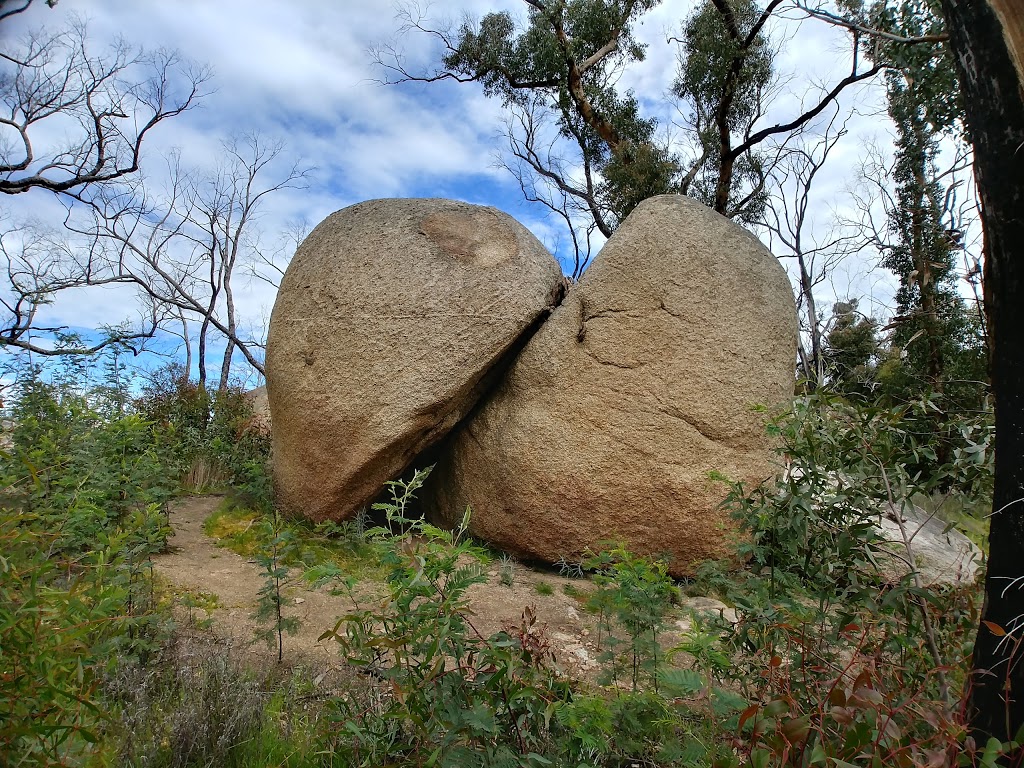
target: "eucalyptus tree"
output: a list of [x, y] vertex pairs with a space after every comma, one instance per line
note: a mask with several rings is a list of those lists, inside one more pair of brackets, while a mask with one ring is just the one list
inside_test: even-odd
[[[688, 144], [680, 151], [659, 133], [671, 127], [644, 113], [637, 95], [617, 87], [621, 72], [644, 59], [646, 50], [633, 33], [636, 26], [661, 0], [525, 0], [525, 20], [505, 11], [486, 13], [479, 21], [467, 19], [460, 25], [431, 25], [414, 6], [403, 10], [403, 32], [417, 31], [433, 37], [441, 46], [440, 64], [426, 72], [410, 69], [395, 43], [377, 48], [374, 55], [389, 83], [451, 81], [480, 84], [486, 96], [499, 99], [509, 115], [508, 132], [513, 162], [506, 164], [514, 171], [529, 199], [538, 200], [580, 228], [580, 215], [607, 237], [640, 200], [661, 193], [692, 194], [723, 214], [749, 223], [760, 220], [765, 197], [765, 183], [788, 138], [822, 114], [848, 86], [875, 76], [882, 66], [865, 67], [855, 54], [849, 74], [822, 89], [797, 116], [766, 126], [768, 101], [777, 82], [774, 62], [778, 50], [768, 34], [769, 24], [791, 6], [791, 0], [770, 0], [763, 7], [754, 0], [703, 0], [682, 24], [680, 36], [669, 40], [678, 46], [679, 65], [672, 98], [679, 102]], [[545, 124], [556, 133], [544, 133]]]
[[[958, 78], [945, 37], [945, 26], [938, 0], [876, 0], [868, 6], [857, 0], [844, 0], [850, 22], [874, 33], [865, 35], [865, 54], [887, 65], [885, 79], [888, 113], [895, 131], [894, 160], [889, 168], [875, 167], [870, 181], [880, 193], [887, 219], [884, 232], [872, 232], [872, 239], [881, 252], [882, 265], [893, 272], [901, 282], [896, 295], [896, 315], [892, 324], [894, 346], [900, 349], [905, 389], [949, 395], [963, 407], [979, 407], [984, 389], [984, 344], [979, 330], [958, 291], [958, 260], [971, 227], [960, 202], [968, 182], [970, 157], [962, 138], [963, 124]], [[957, 148], [951, 160], [942, 160], [943, 144]]]

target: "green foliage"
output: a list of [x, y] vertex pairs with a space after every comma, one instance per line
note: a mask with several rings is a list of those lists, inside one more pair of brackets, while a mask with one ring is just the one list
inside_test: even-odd
[[269, 436], [254, 417], [252, 401], [242, 389], [232, 388], [210, 392], [193, 381], [179, 364], [172, 364], [153, 372], [134, 406], [146, 419], [164, 427], [168, 432], [176, 463], [186, 488], [194, 492], [221, 490], [229, 484], [249, 503], [269, 510], [272, 496], [267, 468], [270, 446]]
[[92, 408], [87, 397], [66, 386], [46, 384], [33, 377], [24, 382], [12, 410], [14, 421], [10, 451], [0, 454], [0, 480], [4, 488], [0, 509], [0, 736], [17, 765], [64, 764], [94, 740], [104, 713], [94, 700], [96, 672], [113, 652], [129, 657], [146, 658], [162, 635], [163, 625], [153, 614], [154, 594], [151, 554], [164, 549], [168, 532], [163, 505], [173, 489], [166, 483], [167, 463], [162, 431], [141, 418], [112, 411], [106, 416]]
[[[884, 202], [889, 238], [882, 251], [882, 264], [899, 279], [889, 353], [881, 357], [877, 378], [883, 392], [895, 402], [922, 396], [946, 396], [939, 405], [952, 416], [982, 409], [986, 395], [987, 347], [978, 311], [969, 309], [959, 292], [956, 264], [962, 246], [963, 230], [968, 228], [957, 209], [958, 181], [954, 172], [939, 166], [942, 144], [963, 139], [959, 88], [952, 53], [948, 45], [908, 45], [873, 36], [864, 42], [864, 54], [885, 65], [888, 110], [896, 131], [894, 164], [877, 183], [891, 185], [893, 192]], [[877, 0], [867, 5], [859, 0], [844, 0], [844, 9], [857, 23], [900, 37], [943, 36], [944, 22], [939, 0]]]
[[[485, 97], [498, 98], [523, 126], [525, 136], [515, 139], [518, 157], [549, 182], [572, 208], [588, 212], [607, 235], [643, 200], [657, 194], [686, 193], [743, 222], [760, 222], [767, 199], [764, 182], [770, 166], [767, 156], [748, 148], [734, 153], [762, 113], [766, 93], [773, 83], [775, 50], [760, 22], [762, 8], [753, 0], [729, 0], [723, 3], [702, 2], [683, 24], [677, 77], [673, 87], [692, 142], [688, 164], [659, 137], [657, 118], [644, 117], [637, 95], [616, 88], [621, 69], [644, 59], [644, 47], [635, 40], [633, 29], [659, 0], [567, 0], [547, 3], [530, 3], [527, 23], [521, 27], [510, 12], [487, 13], [478, 24], [466, 21], [457, 30], [438, 33], [447, 44], [438, 78], [446, 77], [481, 83]], [[566, 159], [537, 152], [538, 130], [550, 113], [560, 135], [577, 153], [589, 181], [581, 186], [565, 175]]]
[[[712, 708], [723, 689], [741, 694], [726, 723], [735, 756], [716, 765], [921, 764], [940, 756], [959, 755], [965, 730], [953, 696], [963, 688], [978, 617], [974, 587], [938, 589], [923, 583], [906, 565], [894, 570], [894, 562], [913, 563], [912, 531], [906, 531], [903, 546], [884, 545], [875, 524], [883, 513], [899, 519], [915, 500], [942, 492], [968, 500], [990, 493], [992, 429], [983, 418], [958, 424], [962, 443], [936, 471], [923, 473], [912, 468], [935, 455], [934, 437], [929, 430], [935, 408], [927, 399], [897, 408], [851, 403], [826, 393], [797, 399], [792, 410], [772, 421], [780, 453], [789, 461], [785, 475], [749, 492], [735, 486], [728, 500], [750, 537], [741, 550], [750, 560], [750, 572], [730, 575], [706, 566], [701, 578], [737, 607], [741, 618], [735, 625], [718, 618], [711, 626], [699, 623], [675, 652], [692, 655], [701, 678], [688, 680], [690, 691]], [[674, 676], [677, 690], [687, 682]]]
[[[93, 701], [96, 668], [103, 657], [103, 641], [111, 632], [111, 625], [123, 601], [123, 590], [93, 577], [91, 573], [72, 573], [69, 577], [48, 554], [55, 541], [33, 524], [39, 522], [6, 508], [0, 511], [0, 740], [7, 763], [29, 766], [61, 765], [81, 747], [81, 742], [96, 742], [96, 728], [103, 714]], [[95, 567], [109, 571], [109, 565], [100, 557]]]
[[[255, 486], [255, 505], [229, 504], [207, 521], [207, 530], [259, 561], [265, 576], [257, 614], [263, 637], [283, 655], [283, 636], [296, 622], [287, 615], [287, 587], [300, 569], [309, 583], [349, 594], [355, 607], [322, 637], [335, 640], [348, 665], [364, 673], [313, 711], [299, 705], [293, 688], [270, 685], [221, 658], [178, 663], [168, 649], [151, 566], [168, 533], [163, 504], [174, 490], [166, 479], [179, 460], [188, 397], [169, 397], [159, 422], [114, 409], [102, 411], [73, 389], [31, 381], [13, 407], [16, 418], [9, 452], [0, 455], [5, 490], [0, 511], [0, 740], [22, 765], [79, 764], [96, 748], [114, 764], [160, 766], [225, 765], [678, 766], [926, 764], [942, 755], [966, 765], [991, 760], [1001, 746], [960, 749], [965, 733], [955, 697], [962, 688], [977, 618], [974, 589], [937, 589], [890, 570], [874, 521], [924, 498], [973, 510], [990, 491], [992, 429], [985, 419], [943, 419], [947, 456], [936, 449], [936, 404], [930, 397], [896, 405], [822, 393], [800, 398], [770, 425], [788, 473], [754, 490], [733, 486], [729, 502], [748, 535], [741, 548], [751, 567], [737, 574], [707, 566], [694, 588], [709, 588], [738, 610], [735, 624], [720, 616], [694, 616], [680, 644], [665, 649], [666, 625], [677, 592], [662, 563], [639, 558], [618, 545], [562, 568], [576, 576], [590, 570], [592, 586], [570, 591], [598, 615], [602, 689], [559, 677], [548, 635], [531, 608], [489, 637], [475, 629], [468, 591], [486, 578], [480, 549], [466, 539], [469, 509], [457, 530], [444, 532], [409, 512], [429, 470], [392, 484], [375, 529], [365, 521], [311, 526], [271, 514], [263, 470], [234, 476]], [[358, 578], [386, 571], [387, 595], [366, 609], [356, 601]], [[231, 435], [231, 417], [211, 434]]]
[[916, 466], [936, 458], [931, 430], [934, 405], [927, 399], [893, 408], [855, 404], [823, 391], [796, 399], [791, 409], [773, 420], [771, 429], [779, 441], [777, 450], [787, 461], [785, 474], [751, 491], [735, 485], [727, 501], [750, 536], [740, 551], [748, 558], [755, 574], [768, 571], [773, 597], [798, 582], [859, 605], [869, 599], [881, 577], [878, 562], [883, 556], [880, 534], [875, 524], [882, 514], [904, 514], [918, 498], [931, 497], [947, 488], [955, 496], [984, 496], [990, 489], [992, 466], [992, 426], [984, 416], [959, 424], [960, 444], [947, 462], [929, 474], [913, 471]]
[[553, 764], [543, 754], [554, 700], [562, 690], [547, 665], [550, 654], [544, 633], [529, 610], [521, 623], [486, 639], [472, 627], [466, 591], [486, 578], [464, 536], [469, 520], [468, 510], [458, 530], [448, 532], [407, 516], [408, 504], [428, 472], [416, 472], [412, 479], [392, 484], [392, 503], [386, 506], [387, 526], [369, 531], [372, 537], [390, 537], [392, 529], [404, 531], [383, 556], [389, 568], [389, 599], [373, 610], [355, 610], [322, 637], [336, 639], [346, 660], [379, 681], [387, 696], [371, 694], [368, 701], [354, 694], [335, 700], [338, 734], [332, 750], [350, 765], [408, 764], [450, 766], [537, 766]]
[[[606, 647], [600, 659], [605, 663], [604, 682], [616, 683], [624, 674], [635, 693], [643, 684], [653, 684], [656, 688], [660, 649], [658, 638], [664, 628], [665, 616], [676, 593], [665, 563], [638, 558], [619, 544], [588, 557], [583, 566], [593, 572], [596, 588], [587, 601], [588, 608], [599, 615], [598, 647]], [[625, 632], [626, 638], [619, 636], [619, 631]]]
[[[763, 30], [754, 35], [748, 47], [740, 43], [749, 37], [763, 11], [755, 0], [728, 0], [727, 5], [740, 36], [740, 41], [730, 34], [725, 17], [711, 0], [704, 0], [683, 24], [678, 70], [673, 92], [684, 104], [698, 141], [696, 172], [686, 193], [714, 209], [722, 176], [723, 150], [719, 127], [720, 112], [728, 132], [741, 136], [749, 132], [762, 107], [763, 96], [775, 77], [774, 66], [775, 51]], [[763, 189], [765, 160], [753, 150], [736, 158], [729, 192], [728, 213], [749, 224], [761, 221], [767, 196]]]
[[[561, 136], [577, 145], [586, 165], [604, 176], [597, 193], [602, 206], [614, 221], [621, 221], [642, 199], [675, 190], [680, 170], [678, 158], [655, 142], [656, 120], [640, 116], [640, 104], [633, 94], [616, 91], [614, 73], [624, 65], [644, 59], [644, 48], [633, 38], [632, 27], [642, 15], [658, 4], [658, 0], [627, 2], [620, 0], [570, 0], [531, 7], [527, 27], [521, 30], [508, 12], [486, 14], [477, 26], [465, 22], [454, 37], [453, 48], [443, 59], [444, 70], [482, 83], [485, 96], [500, 98], [505, 105], [525, 110], [542, 109], [553, 112]], [[577, 73], [570, 73], [570, 63], [582, 63], [605, 48], [611, 39], [618, 39], [612, 52], [578, 73], [578, 93], [572, 92]], [[615, 135], [611, 142], [580, 109], [581, 98]]]
[[831, 327], [825, 339], [824, 360], [828, 379], [836, 390], [844, 393], [866, 395], [870, 390], [871, 385], [876, 376], [882, 351], [882, 344], [878, 337], [879, 325], [875, 319], [864, 315], [858, 311], [858, 301], [851, 300], [846, 302], [838, 302], [834, 305]]

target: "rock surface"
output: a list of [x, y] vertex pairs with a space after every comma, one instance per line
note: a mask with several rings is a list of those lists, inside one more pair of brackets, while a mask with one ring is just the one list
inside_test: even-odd
[[378, 494], [386, 481], [400, 475], [415, 456], [446, 434], [472, 407], [509, 350], [556, 305], [562, 293], [562, 276], [556, 261], [527, 229], [497, 209], [438, 199], [393, 199], [363, 202], [332, 214], [309, 235], [294, 257], [283, 279], [271, 318], [266, 359], [267, 388], [273, 425], [274, 479], [279, 502], [285, 511], [317, 520], [345, 519]]
[[[955, 528], [949, 528], [944, 521], [914, 505], [903, 512], [903, 526], [910, 537], [916, 568], [924, 585], [948, 585], [957, 586], [973, 583], [981, 566], [983, 557], [982, 551], [964, 534]], [[906, 551], [900, 525], [892, 516], [881, 515], [879, 528], [884, 539], [890, 543], [886, 548], [898, 555], [881, 561], [884, 571], [892, 581], [897, 582], [910, 571], [905, 559]]]
[[270, 435], [272, 424], [270, 415], [269, 404], [266, 386], [261, 386], [247, 392], [246, 395], [252, 407], [252, 426], [258, 430], [263, 434]]
[[759, 481], [773, 471], [761, 416], [750, 409], [753, 404], [778, 404], [792, 396], [797, 319], [790, 285], [780, 264], [752, 235], [697, 202], [681, 196], [662, 196], [646, 200], [625, 220], [581, 280], [524, 349], [497, 389], [457, 432], [424, 493], [426, 508], [443, 522], [455, 522], [467, 504], [473, 506], [471, 533], [520, 556], [548, 561], [577, 556], [607, 540], [623, 541], [641, 555], [667, 555], [673, 575], [688, 575], [699, 562], [730, 555], [731, 522], [718, 507], [726, 488], [708, 478], [713, 470], [744, 481]]

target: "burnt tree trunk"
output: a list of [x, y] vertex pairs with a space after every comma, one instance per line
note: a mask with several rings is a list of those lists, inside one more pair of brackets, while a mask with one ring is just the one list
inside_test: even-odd
[[[962, 85], [968, 129], [975, 151], [975, 169], [980, 191], [986, 244], [985, 305], [992, 339], [991, 378], [995, 401], [995, 482], [985, 603], [974, 653], [974, 668], [968, 698], [972, 734], [981, 747], [990, 735], [1007, 742], [1024, 724], [1024, 581], [1024, 547], [1024, 75], [1020, 65], [1024, 55], [1024, 9], [1018, 0], [941, 0]], [[1017, 763], [1021, 754], [1006, 756], [1006, 764]]]

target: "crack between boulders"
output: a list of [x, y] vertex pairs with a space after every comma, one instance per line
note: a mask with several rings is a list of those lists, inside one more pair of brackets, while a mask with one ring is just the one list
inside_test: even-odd
[[475, 438], [468, 426], [489, 400], [494, 391], [505, 381], [507, 373], [525, 347], [542, 328], [553, 313], [563, 302], [567, 294], [566, 282], [561, 279], [549, 294], [546, 306], [540, 310], [520, 335], [515, 338], [498, 357], [490, 368], [472, 386], [478, 393], [474, 404], [461, 419], [454, 424], [443, 438], [411, 458], [403, 473], [410, 467], [422, 467], [436, 464], [441, 456], [445, 454], [454, 438], [464, 430], [468, 431], [473, 439]]

